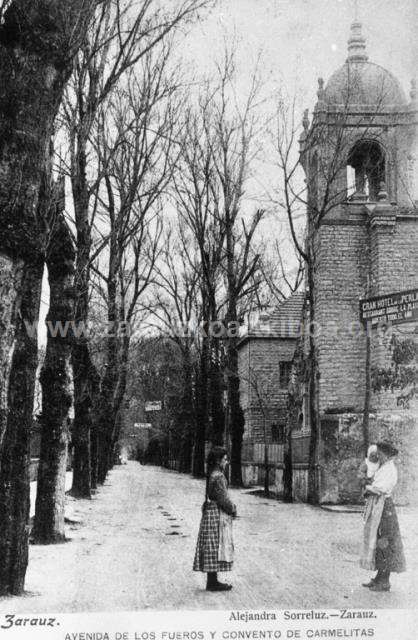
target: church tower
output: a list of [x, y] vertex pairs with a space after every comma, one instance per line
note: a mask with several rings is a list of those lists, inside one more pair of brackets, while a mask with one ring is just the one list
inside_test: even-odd
[[[351, 488], [341, 486], [340, 480], [327, 467], [328, 462], [356, 466], [357, 460], [347, 461], [344, 442], [352, 441], [362, 455], [361, 426], [365, 401], [367, 344], [366, 335], [359, 322], [359, 299], [418, 287], [418, 142], [417, 135], [418, 111], [416, 87], [412, 81], [409, 100], [396, 78], [387, 70], [369, 60], [361, 23], [356, 20], [351, 26], [346, 62], [330, 78], [326, 84], [319, 78], [318, 99], [310, 124], [306, 113], [301, 140], [301, 161], [305, 170], [308, 188], [308, 239], [314, 251], [314, 308], [317, 331], [316, 343], [319, 379], [319, 409], [321, 416], [322, 499], [333, 501], [349, 498]], [[395, 394], [371, 398], [371, 437], [390, 436], [392, 422], [400, 416]], [[390, 356], [387, 342], [372, 334], [369, 355], [371, 367], [385, 366]], [[405, 414], [400, 420], [412, 418]]]

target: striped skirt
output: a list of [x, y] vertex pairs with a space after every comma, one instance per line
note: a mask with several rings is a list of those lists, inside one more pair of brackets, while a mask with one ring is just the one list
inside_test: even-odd
[[201, 519], [193, 566], [193, 571], [214, 572], [231, 571], [233, 562], [218, 561], [219, 545], [219, 531], [220, 517], [219, 508], [215, 502], [208, 502], [204, 510]]

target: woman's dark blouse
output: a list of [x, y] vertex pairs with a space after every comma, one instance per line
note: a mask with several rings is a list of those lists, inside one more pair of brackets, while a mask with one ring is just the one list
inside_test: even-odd
[[214, 470], [211, 474], [209, 479], [208, 494], [209, 499], [216, 502], [220, 508], [228, 514], [232, 516], [236, 516], [236, 506], [230, 499], [228, 495], [227, 482], [223, 473], [219, 470]]

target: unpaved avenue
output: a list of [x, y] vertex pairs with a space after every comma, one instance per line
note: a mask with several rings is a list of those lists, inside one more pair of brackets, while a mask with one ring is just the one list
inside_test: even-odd
[[407, 555], [408, 573], [393, 577], [393, 592], [380, 594], [370, 592], [359, 585], [369, 575], [358, 568], [358, 545], [361, 533], [361, 515], [356, 513], [333, 513], [301, 504], [287, 505], [253, 496], [246, 491], [232, 490], [241, 517], [235, 522], [236, 563], [234, 571], [228, 576], [235, 588], [229, 593], [208, 593], [203, 589], [204, 576], [191, 571], [204, 488], [202, 482], [180, 474], [131, 462], [127, 466], [117, 467], [112, 471], [106, 484], [91, 501], [70, 501], [70, 512], [73, 518], [82, 520], [83, 525], [69, 525], [68, 532], [72, 542], [49, 547], [31, 546], [27, 585], [28, 593], [25, 597], [0, 600], [0, 612], [59, 612], [182, 608], [187, 609], [298, 608], [327, 607], [342, 608], [411, 607], [417, 603], [418, 519], [410, 509], [400, 510], [400, 521]]

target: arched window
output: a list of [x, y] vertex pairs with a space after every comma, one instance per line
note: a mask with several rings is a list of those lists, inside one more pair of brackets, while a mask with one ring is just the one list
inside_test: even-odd
[[348, 196], [355, 194], [367, 195], [367, 199], [373, 201], [377, 200], [381, 182], [386, 182], [386, 175], [385, 158], [384, 153], [380, 145], [374, 141], [362, 141], [355, 144], [351, 150], [347, 162], [347, 178]]

